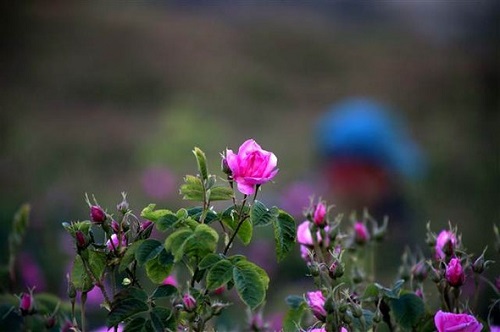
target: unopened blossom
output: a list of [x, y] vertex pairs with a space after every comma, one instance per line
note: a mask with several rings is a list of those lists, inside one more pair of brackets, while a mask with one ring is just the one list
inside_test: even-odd
[[93, 222], [97, 224], [102, 224], [106, 219], [107, 218], [105, 213], [103, 209], [100, 206], [94, 205], [90, 207], [90, 217]]
[[326, 216], [327, 208], [323, 202], [319, 202], [316, 206], [313, 215], [313, 220], [315, 224], [319, 227], [322, 227], [326, 225]]
[[316, 318], [322, 321], [326, 320], [327, 313], [324, 307], [325, 302], [325, 298], [321, 291], [317, 290], [319, 291], [309, 292], [306, 295], [306, 300], [309, 307]]
[[458, 314], [446, 312], [440, 310], [435, 314], [434, 319], [435, 325], [438, 331], [439, 332], [480, 332], [482, 329], [482, 324], [478, 322], [474, 316], [466, 314]]
[[271, 181], [278, 172], [277, 165], [277, 158], [273, 153], [262, 149], [253, 139], [249, 139], [242, 144], [239, 149], [236, 155], [232, 150], [228, 149], [226, 151], [225, 159], [231, 172], [232, 179], [237, 183], [238, 190], [245, 195], [251, 195], [255, 193], [256, 185], [260, 185]]
[[354, 225], [354, 239], [356, 243], [360, 244], [364, 244], [368, 242], [370, 238], [370, 235], [368, 230], [366, 226], [363, 222], [356, 222]]
[[24, 316], [28, 315], [32, 315], [35, 311], [35, 301], [31, 290], [29, 293], [22, 293], [20, 297], [20, 300], [19, 309], [22, 315]]
[[462, 286], [465, 280], [465, 275], [460, 259], [455, 257], [451, 259], [446, 269], [445, 276], [446, 279], [449, 285], [456, 287]]
[[456, 236], [452, 231], [448, 230], [444, 230], [439, 233], [436, 239], [435, 251], [437, 259], [444, 259], [446, 256], [446, 252], [453, 253], [455, 249], [458, 242]]
[[196, 302], [195, 298], [191, 295], [187, 293], [183, 295], [183, 303], [185, 310], [189, 312], [194, 311], [194, 310], [196, 307]]
[[106, 243], [107, 248], [111, 251], [117, 250], [120, 246], [122, 247], [126, 247], [127, 245], [127, 240], [125, 236], [123, 234], [121, 237], [121, 245], [117, 234], [112, 234], [110, 238]]

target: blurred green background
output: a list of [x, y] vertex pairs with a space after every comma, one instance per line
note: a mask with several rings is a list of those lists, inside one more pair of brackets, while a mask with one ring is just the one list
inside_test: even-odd
[[[431, 219], [434, 231], [446, 227], [449, 219], [463, 234], [463, 241], [470, 252], [479, 253], [487, 243], [493, 249], [492, 223], [500, 224], [499, 103], [499, 7], [497, 2], [370, 2], [360, 1], [258, 3], [200, 2], [133, 2], [26, 1], [0, 5], [1, 37], [0, 70], [0, 250], [5, 254], [11, 217], [23, 201], [32, 204], [32, 221], [25, 251], [39, 263], [47, 291], [62, 292], [71, 248], [60, 225], [64, 221], [88, 219], [84, 193], [95, 194], [101, 205], [111, 210], [120, 200], [120, 191], [127, 191], [132, 209], [138, 213], [148, 202], [175, 210], [182, 205], [177, 188], [184, 174], [196, 172], [192, 148], [197, 145], [206, 152], [213, 172], [219, 171], [220, 153], [227, 147], [235, 149], [250, 136], [278, 156], [280, 172], [274, 183], [266, 186], [264, 197], [276, 204], [288, 184], [314, 173], [316, 166], [312, 124], [331, 104], [348, 96], [370, 96], [393, 106], [406, 121], [412, 136], [426, 154], [428, 166], [426, 177], [405, 186], [405, 193], [414, 213], [412, 231], [417, 242], [424, 246], [425, 223]], [[303, 276], [306, 271], [297, 254], [282, 264], [295, 269], [275, 267], [269, 300], [277, 313], [287, 293], [299, 293], [311, 286]], [[500, 261], [490, 248], [491, 258]], [[400, 261], [394, 261], [394, 274]], [[336, 212], [348, 212], [338, 206]]]

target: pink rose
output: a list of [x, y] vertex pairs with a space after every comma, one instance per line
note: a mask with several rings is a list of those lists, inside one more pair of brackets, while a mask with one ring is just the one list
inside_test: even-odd
[[[310, 230], [310, 226], [313, 224], [310, 221], [306, 220], [299, 225], [297, 229], [297, 242], [303, 245], [312, 247], [314, 244], [312, 237], [312, 234]], [[318, 243], [322, 243], [322, 239], [319, 229], [316, 234], [316, 236]], [[325, 231], [328, 232], [329, 228], [330, 227], [325, 227]], [[328, 237], [325, 244], [327, 247], [328, 245]]]
[[319, 202], [316, 206], [313, 215], [313, 220], [316, 225], [322, 227], [320, 226], [324, 226], [326, 223], [326, 215], [327, 209], [324, 203], [323, 202]]
[[368, 230], [366, 226], [363, 222], [356, 222], [354, 226], [354, 238], [356, 243], [360, 244], [364, 244], [369, 241], [370, 237], [369, 231]]
[[255, 193], [255, 186], [258, 185], [263, 184], [271, 180], [278, 173], [277, 164], [277, 158], [273, 153], [263, 150], [253, 139], [249, 139], [242, 144], [239, 149], [238, 154], [234, 154], [232, 150], [227, 149], [225, 158], [231, 171], [233, 180], [237, 183], [238, 189], [240, 192], [246, 195], [251, 195]]
[[325, 299], [321, 291], [317, 291], [313, 292], [308, 292], [306, 295], [307, 304], [316, 318], [322, 321], [326, 320], [327, 313], [325, 309], [324, 310]]
[[465, 279], [465, 274], [461, 264], [461, 262], [459, 258], [452, 258], [449, 263], [446, 269], [445, 276], [446, 279], [449, 284], [450, 285], [454, 287], [458, 287], [462, 285], [464, 283]]
[[434, 319], [435, 325], [438, 331], [439, 332], [480, 332], [482, 328], [482, 324], [477, 321], [474, 316], [466, 314], [456, 314], [452, 313], [444, 312], [440, 310], [435, 314]]
[[436, 247], [435, 245], [436, 257], [438, 259], [444, 259], [446, 256], [445, 250], [449, 250], [454, 251], [455, 248], [457, 244], [457, 239], [455, 235], [452, 231], [448, 230], [444, 230], [439, 233], [439, 234], [436, 240]]
[[178, 287], [178, 283], [176, 277], [173, 275], [169, 275], [168, 277], [163, 280], [162, 284], [165, 285], [170, 285], [176, 287]]

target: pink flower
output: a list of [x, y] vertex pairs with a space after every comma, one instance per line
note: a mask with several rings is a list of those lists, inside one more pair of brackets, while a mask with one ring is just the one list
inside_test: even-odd
[[[119, 248], [120, 244], [117, 234], [112, 234], [110, 240], [109, 239], [106, 243], [107, 248], [111, 251], [117, 250]], [[127, 245], [127, 240], [125, 236], [123, 235], [122, 234], [121, 241], [121, 247], [126, 247]]]
[[316, 225], [322, 227], [320, 226], [324, 226], [326, 223], [326, 215], [327, 209], [324, 203], [323, 202], [319, 202], [316, 206], [313, 215], [313, 220]]
[[107, 219], [106, 215], [104, 211], [100, 206], [95, 205], [90, 207], [90, 215], [91, 219], [94, 223], [101, 224]]
[[316, 318], [322, 321], [326, 320], [327, 313], [325, 309], [324, 310], [325, 299], [321, 291], [316, 291], [314, 292], [308, 292], [306, 295], [306, 300], [309, 307]]
[[178, 286], [178, 283], [174, 275], [169, 275], [168, 277], [163, 280], [162, 284], [165, 285], [170, 285], [176, 287]]
[[311, 258], [309, 254], [310, 252], [308, 247], [304, 245], [300, 245], [300, 250], [301, 256], [304, 261], [308, 262], [312, 259]]
[[465, 274], [463, 269], [459, 258], [452, 258], [449, 263], [446, 269], [445, 276], [446, 279], [450, 286], [457, 287], [461, 286], [464, 283], [465, 279]]
[[[310, 227], [312, 223], [306, 220], [299, 225], [297, 229], [297, 242], [303, 245], [308, 246], [313, 246], [314, 244], [311, 231], [310, 232]], [[318, 243], [321, 243], [322, 239], [319, 229], [316, 234], [317, 239]], [[328, 227], [326, 227], [324, 231], [328, 231]], [[324, 242], [328, 242], [328, 239], [327, 241]], [[328, 245], [328, 243], [325, 244]]]
[[482, 328], [482, 324], [477, 321], [474, 316], [466, 314], [457, 314], [445, 312], [440, 310], [435, 314], [434, 319], [435, 325], [438, 331], [439, 332], [480, 332]]
[[490, 332], [500, 332], [500, 326], [490, 326]]
[[439, 234], [436, 240], [436, 247], [435, 245], [436, 257], [438, 259], [444, 259], [446, 256], [445, 250], [451, 250], [451, 252], [453, 252], [457, 244], [457, 239], [455, 235], [452, 231], [448, 230], [444, 230], [439, 233]]
[[263, 150], [253, 139], [249, 139], [242, 144], [239, 149], [238, 154], [234, 154], [232, 150], [228, 149], [226, 151], [226, 158], [228, 166], [232, 173], [233, 180], [237, 183], [239, 191], [246, 195], [254, 194], [256, 185], [263, 184], [271, 180], [278, 173], [277, 164], [277, 158], [273, 153]]
[[196, 306], [196, 302], [195, 298], [191, 295], [187, 293], [183, 295], [183, 304], [186, 311], [191, 312], [195, 310]]
[[35, 305], [34, 298], [31, 290], [30, 289], [29, 293], [22, 293], [20, 297], [20, 302], [19, 307], [20, 311], [23, 316], [30, 315], [32, 315], [35, 311]]
[[366, 226], [363, 222], [356, 222], [354, 226], [354, 236], [355, 242], [359, 244], [363, 244], [369, 241], [370, 237], [370, 235]]
[[326, 330], [323, 326], [322, 328], [314, 328], [307, 331], [309, 332], [326, 332]]

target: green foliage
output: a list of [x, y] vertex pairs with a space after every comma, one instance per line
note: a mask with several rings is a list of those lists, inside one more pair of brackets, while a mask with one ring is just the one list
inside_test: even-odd
[[159, 219], [167, 214], [171, 214], [172, 212], [171, 211], [166, 209], [154, 210], [156, 206], [156, 204], [150, 204], [145, 208], [143, 209], [141, 213], [141, 217], [142, 217], [153, 222], [155, 222], [159, 220]]
[[185, 182], [180, 188], [180, 192], [182, 196], [183, 194], [183, 199], [187, 200], [198, 201], [204, 201], [204, 194], [205, 190], [201, 179], [195, 176], [190, 175], [186, 175], [184, 181]]
[[227, 187], [217, 186], [218, 187], [213, 187], [207, 190], [207, 199], [210, 201], [215, 201], [230, 200], [233, 198], [234, 194], [232, 189]]
[[175, 263], [180, 261], [184, 254], [183, 246], [186, 239], [190, 237], [194, 232], [190, 229], [183, 228], [176, 231], [166, 238], [164, 245], [167, 251], [169, 251], [173, 254]]
[[[84, 292], [89, 291], [94, 287], [94, 281], [100, 281], [106, 267], [106, 257], [104, 252], [95, 251], [88, 249], [84, 252], [87, 254], [83, 258], [79, 255], [75, 257], [71, 274], [71, 279], [76, 289], [76, 290]], [[84, 259], [89, 263], [84, 264]]]
[[250, 210], [250, 220], [254, 226], [265, 226], [275, 221], [279, 214], [279, 209], [275, 207], [269, 209], [260, 201], [256, 200], [252, 206]]
[[170, 273], [173, 267], [173, 256], [164, 249], [158, 254], [158, 256], [153, 259], [149, 260], [146, 264], [146, 273], [150, 280], [155, 283], [161, 283]]
[[[200, 221], [200, 217], [202, 216], [203, 212], [203, 207], [199, 206], [198, 207], [194, 207], [187, 210], [189, 217], [190, 217], [198, 222]], [[211, 210], [207, 210], [204, 221], [205, 224], [209, 224], [218, 219], [218, 214]]]
[[201, 261], [207, 254], [215, 252], [217, 244], [219, 237], [217, 232], [211, 227], [205, 224], [199, 224], [196, 228], [191, 236], [186, 239], [183, 245], [183, 250], [186, 255], [191, 258], [195, 258], [197, 261]]
[[[238, 220], [237, 219], [238, 212], [237, 211], [241, 210], [241, 205], [236, 207], [230, 207], [225, 210], [221, 213], [220, 217], [223, 223], [227, 226], [233, 231], [236, 229]], [[250, 219], [246, 218], [240, 228], [238, 232], [237, 236], [241, 241], [244, 245], [248, 245], [252, 239], [253, 233], [253, 226]], [[249, 207], [244, 207], [242, 214], [247, 214], [249, 211]]]
[[127, 298], [122, 300], [113, 302], [111, 309], [107, 317], [106, 322], [106, 326], [109, 327], [117, 326], [121, 322], [133, 316], [138, 313], [144, 312], [149, 310], [149, 306], [143, 301], [139, 299], [135, 298]]
[[144, 240], [140, 240], [133, 243], [129, 246], [128, 246], [126, 251], [120, 262], [119, 268], [119, 272], [121, 272], [125, 271], [130, 264], [135, 260], [135, 254], [136, 250], [140, 247]]
[[154, 298], [160, 298], [169, 297], [176, 294], [178, 292], [176, 287], [171, 285], [159, 285], [154, 291], [151, 297]]
[[208, 290], [214, 290], [222, 286], [232, 280], [233, 276], [233, 266], [232, 262], [227, 259], [222, 259], [213, 265], [208, 272], [206, 279], [207, 285]]
[[142, 242], [140, 246], [136, 249], [135, 254], [135, 258], [140, 266], [147, 262], [156, 258], [159, 254], [164, 248], [161, 242], [151, 239], [147, 239]]
[[276, 219], [273, 223], [274, 229], [274, 233], [276, 248], [276, 252], [278, 261], [281, 261], [293, 248], [295, 243], [296, 231], [295, 222], [292, 216], [291, 216], [282, 210], [279, 210], [279, 213]]
[[201, 269], [206, 269], [210, 267], [221, 260], [222, 260], [222, 257], [220, 255], [216, 254], [208, 254], [202, 259], [198, 266], [200, 270]]
[[266, 273], [258, 266], [246, 260], [241, 260], [234, 263], [233, 276], [234, 284], [238, 293], [238, 294], [243, 302], [252, 309], [254, 309], [264, 301], [269, 281]]
[[397, 323], [402, 327], [406, 329], [411, 329], [415, 327], [425, 313], [425, 306], [421, 298], [417, 296], [413, 293], [405, 293], [398, 298], [392, 299], [389, 303], [392, 312]]
[[197, 147], [195, 147], [193, 151], [194, 154], [197, 162], [198, 168], [201, 178], [203, 181], [208, 179], [208, 174], [206, 157], [203, 151]]

